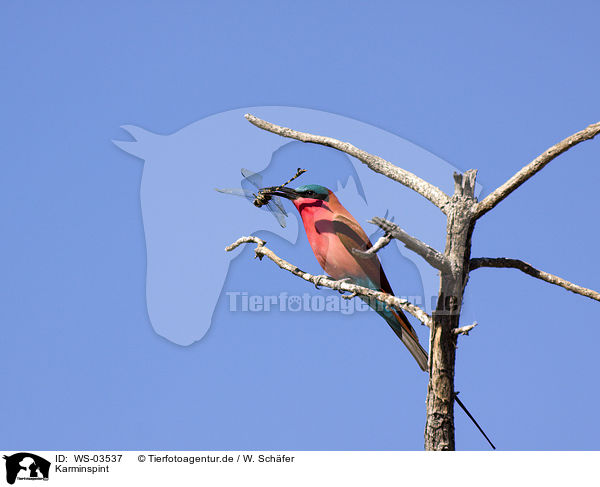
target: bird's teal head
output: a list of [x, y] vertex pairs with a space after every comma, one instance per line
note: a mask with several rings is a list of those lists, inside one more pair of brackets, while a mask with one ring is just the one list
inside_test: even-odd
[[308, 184], [296, 188], [296, 192], [301, 198], [318, 199], [327, 201], [331, 192], [325, 187], [320, 185], [312, 184]]

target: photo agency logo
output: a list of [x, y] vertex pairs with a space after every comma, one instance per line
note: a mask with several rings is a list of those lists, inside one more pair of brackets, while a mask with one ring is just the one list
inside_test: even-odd
[[[292, 177], [300, 167], [309, 171], [287, 187], [292, 188], [315, 182], [330, 189], [367, 232], [375, 232], [365, 223], [374, 216], [385, 216], [435, 248], [445, 248], [444, 217], [435, 206], [404, 186], [371, 170], [359, 161], [333, 149], [301, 143], [257, 128], [243, 117], [247, 113], [276, 124], [306, 132], [333, 137], [388, 160], [434, 184], [450, 194], [453, 190], [453, 172], [461, 172], [449, 163], [399, 136], [360, 121], [323, 111], [292, 107], [260, 106], [231, 110], [206, 117], [170, 135], [160, 135], [130, 124], [122, 127], [135, 140], [113, 141], [118, 147], [144, 161], [140, 195], [147, 254], [146, 292], [148, 312], [153, 328], [158, 334], [179, 345], [189, 345], [201, 339], [209, 329], [217, 302], [223, 293], [231, 311], [238, 312], [246, 305], [248, 311], [280, 309], [284, 302], [286, 311], [312, 311], [328, 308], [327, 290], [313, 290], [308, 297], [292, 291], [288, 280], [297, 279], [281, 270], [280, 287], [275, 293], [259, 275], [248, 275], [239, 295], [234, 294], [240, 287], [239, 279], [230, 289], [225, 281], [232, 263], [244, 250], [244, 245], [226, 253], [223, 248], [243, 235], [270, 232], [266, 238], [273, 249], [297, 247], [304, 231], [290, 202], [282, 199], [259, 209], [251, 203], [259, 187], [280, 185]], [[385, 248], [386, 256], [397, 253], [399, 257], [410, 261], [420, 282], [403, 292], [410, 301], [431, 313], [437, 297], [439, 282], [438, 272], [396, 240]], [[289, 260], [312, 274], [323, 274], [313, 254], [288, 254]], [[351, 306], [340, 295], [328, 302], [331, 310], [365, 310], [357, 298]], [[230, 194], [221, 194], [214, 188], [226, 188]], [[291, 295], [280, 297], [281, 286]], [[388, 277], [393, 279], [393, 272], [388, 270]]]
[[39, 455], [25, 452], [21, 452], [8, 456], [4, 455], [6, 474], [6, 482], [11, 485], [17, 480], [48, 480], [51, 463]]

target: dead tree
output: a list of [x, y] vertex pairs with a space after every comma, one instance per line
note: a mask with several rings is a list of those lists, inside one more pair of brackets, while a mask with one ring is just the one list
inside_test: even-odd
[[460, 334], [467, 334], [477, 323], [460, 327], [460, 315], [464, 291], [471, 271], [483, 267], [501, 267], [514, 268], [546, 282], [560, 286], [569, 291], [600, 301], [600, 293], [577, 285], [538, 269], [520, 260], [505, 258], [471, 258], [471, 241], [476, 222], [555, 158], [581, 142], [594, 138], [600, 131], [600, 122], [589, 126], [549, 148], [481, 201], [477, 201], [474, 192], [477, 170], [469, 170], [462, 174], [454, 173], [454, 194], [450, 196], [432, 184], [378, 156], [363, 151], [349, 143], [328, 137], [309, 134], [276, 125], [247, 114], [246, 119], [258, 128], [295, 140], [331, 147], [358, 159], [372, 170], [394, 180], [418, 193], [440, 209], [447, 217], [445, 251], [440, 252], [404, 231], [398, 226], [382, 218], [375, 217], [370, 221], [385, 231], [385, 235], [368, 252], [375, 252], [389, 243], [392, 238], [400, 241], [440, 271], [440, 285], [436, 308], [431, 317], [415, 305], [391, 295], [355, 285], [343, 280], [337, 281], [325, 276], [311, 275], [277, 256], [258, 237], [242, 237], [228, 247], [228, 252], [244, 243], [256, 243], [255, 255], [260, 258], [267, 257], [283, 269], [314, 284], [349, 293], [348, 298], [363, 296], [375, 299], [408, 312], [430, 328], [429, 353], [429, 379], [426, 405], [425, 450], [455, 450], [454, 403], [456, 394], [454, 388], [455, 362], [457, 339]]

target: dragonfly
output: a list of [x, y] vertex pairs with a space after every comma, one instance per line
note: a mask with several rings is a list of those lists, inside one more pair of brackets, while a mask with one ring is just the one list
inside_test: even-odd
[[[288, 215], [279, 197], [264, 193], [259, 189], [264, 188], [262, 175], [253, 172], [245, 168], [241, 168], [241, 173], [244, 178], [242, 182], [248, 182], [259, 191], [253, 192], [244, 188], [234, 188], [224, 189], [214, 188], [219, 192], [226, 194], [230, 194], [243, 197], [252, 202], [256, 207], [260, 208], [266, 206], [266, 208], [275, 218], [281, 227], [286, 228], [286, 221], [285, 219]], [[298, 169], [297, 174], [277, 188], [283, 187], [291, 182], [305, 172], [307, 171], [303, 169]]]

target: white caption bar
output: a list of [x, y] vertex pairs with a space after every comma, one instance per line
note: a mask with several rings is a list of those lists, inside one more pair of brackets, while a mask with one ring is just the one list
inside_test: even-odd
[[518, 485], [575, 485], [580, 486], [599, 485], [597, 467], [600, 463], [600, 452], [378, 452], [225, 452], [81, 451], [34, 451], [30, 452], [2, 452], [5, 464], [0, 486], [6, 481], [17, 487], [86, 486], [124, 486], [205, 485], [213, 487], [224, 486], [338, 486], [454, 486], [469, 487]]

